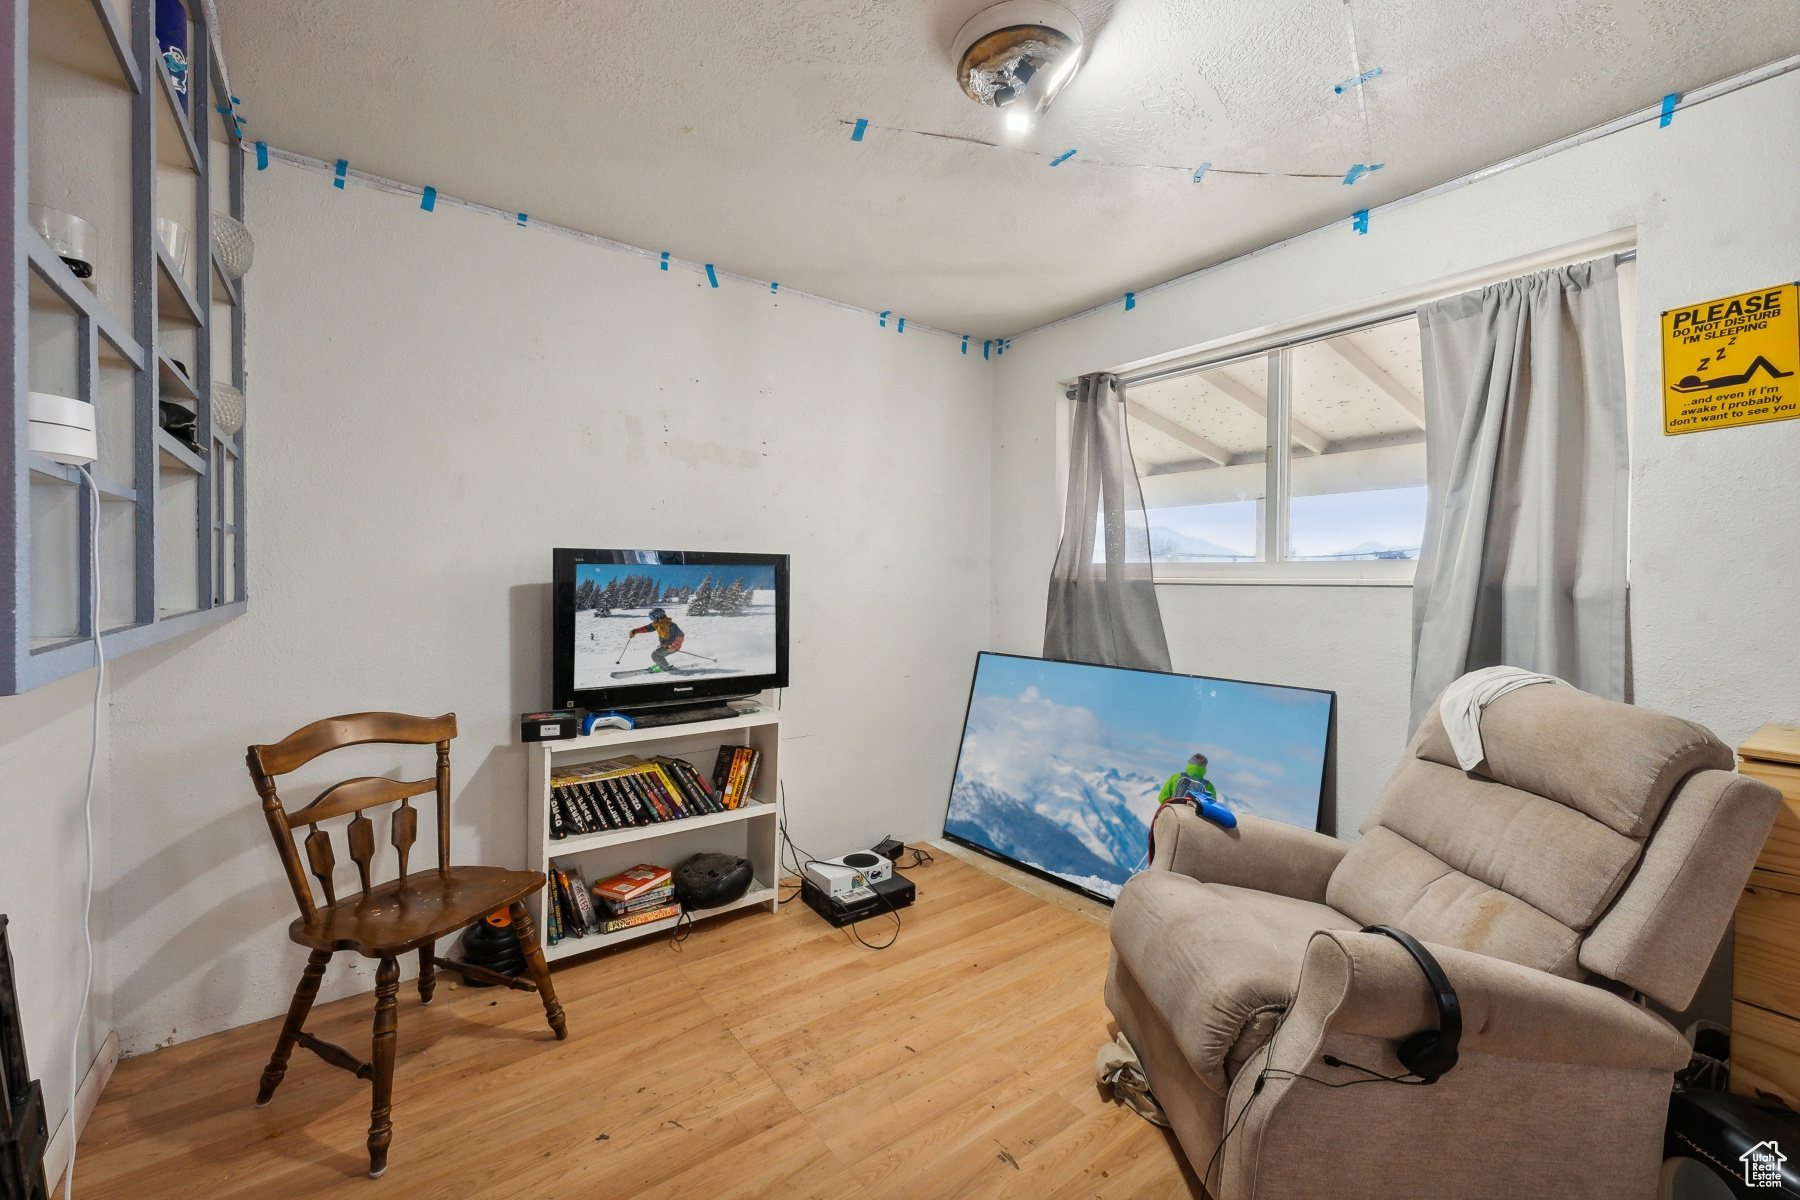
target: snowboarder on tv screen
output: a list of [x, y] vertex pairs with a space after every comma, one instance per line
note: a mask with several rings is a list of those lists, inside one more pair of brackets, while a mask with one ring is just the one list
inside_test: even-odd
[[649, 611], [649, 624], [630, 630], [630, 637], [648, 633], [655, 633], [659, 640], [659, 646], [650, 654], [655, 665], [648, 669], [651, 673], [675, 670], [668, 661], [668, 656], [681, 649], [685, 635], [679, 626], [671, 619], [663, 608], [657, 607]]
[[1219, 801], [1217, 792], [1212, 782], [1205, 778], [1208, 760], [1204, 754], [1196, 752], [1189, 759], [1183, 771], [1169, 777], [1158, 794], [1159, 805], [1169, 803], [1192, 803], [1201, 815], [1226, 828], [1235, 828], [1237, 824], [1236, 816]]

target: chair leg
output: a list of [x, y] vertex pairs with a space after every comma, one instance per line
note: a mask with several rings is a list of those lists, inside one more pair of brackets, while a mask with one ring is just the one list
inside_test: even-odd
[[432, 1001], [435, 988], [435, 968], [433, 964], [435, 949], [435, 940], [427, 943], [419, 949], [419, 969], [417, 984], [421, 1005], [429, 1005]]
[[549, 1024], [558, 1040], [566, 1040], [567, 1032], [565, 1014], [556, 996], [550, 973], [543, 955], [535, 927], [527, 906], [522, 900], [510, 906], [510, 915], [513, 927], [518, 936], [528, 969], [537, 986]]
[[399, 988], [399, 964], [394, 956], [383, 956], [378, 965], [372, 1051], [373, 1085], [370, 1132], [368, 1139], [371, 1178], [379, 1178], [386, 1171], [388, 1150], [392, 1135], [391, 1110], [393, 1072], [397, 1038], [397, 996]]
[[290, 1009], [273, 1053], [261, 1078], [256, 1107], [269, 1105], [275, 1091], [284, 1078], [291, 1053], [317, 995], [331, 952], [323, 950], [313, 950], [290, 1005]]

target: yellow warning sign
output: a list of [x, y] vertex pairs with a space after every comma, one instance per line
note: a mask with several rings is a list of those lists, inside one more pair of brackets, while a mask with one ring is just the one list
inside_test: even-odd
[[1669, 435], [1800, 417], [1800, 285], [1786, 284], [1666, 312], [1662, 315], [1662, 354], [1665, 433]]

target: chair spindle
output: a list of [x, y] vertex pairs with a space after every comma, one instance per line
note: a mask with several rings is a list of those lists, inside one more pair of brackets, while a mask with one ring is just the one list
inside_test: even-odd
[[399, 862], [399, 877], [404, 879], [408, 872], [409, 852], [416, 840], [417, 818], [417, 811], [411, 808], [409, 803], [403, 800], [393, 814], [392, 821], [391, 843], [398, 852]]
[[332, 877], [335, 864], [335, 857], [328, 833], [314, 825], [305, 840], [305, 846], [309, 863], [313, 873], [320, 883], [328, 906], [336, 903], [335, 890]]
[[350, 853], [358, 868], [363, 895], [367, 896], [371, 890], [370, 869], [374, 854], [375, 841], [372, 823], [364, 813], [360, 812], [349, 824], [347, 830]]

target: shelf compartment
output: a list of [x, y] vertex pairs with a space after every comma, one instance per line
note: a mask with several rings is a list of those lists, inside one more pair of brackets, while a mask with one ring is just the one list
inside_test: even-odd
[[[608, 949], [644, 937], [669, 931], [683, 920], [682, 914], [609, 934], [588, 933], [581, 937], [565, 937], [553, 945], [543, 944], [543, 952], [547, 962]], [[779, 901], [779, 888], [756, 881], [743, 897], [726, 905], [693, 911], [686, 916], [696, 922], [742, 909]]]
[[[186, 153], [186, 162], [175, 156], [166, 156], [159, 150], [158, 161], [168, 165], [189, 169], [198, 175], [201, 171], [201, 158], [188, 116], [183, 110], [172, 78], [159, 54], [155, 59], [155, 70], [160, 82], [160, 91], [166, 103], [161, 108], [161, 115], [167, 117], [172, 124]], [[165, 123], [158, 119], [158, 147], [167, 141]], [[190, 91], [190, 103], [193, 97]]]
[[177, 468], [198, 476], [204, 476], [208, 473], [206, 460], [165, 430], [158, 428], [156, 432], [157, 445], [166, 466], [172, 465]]
[[550, 856], [556, 858], [602, 847], [615, 846], [680, 832], [729, 824], [762, 816], [773, 818], [778, 810], [775, 804], [753, 802], [739, 808], [718, 813], [658, 822], [639, 827], [572, 836], [547, 842]]
[[215, 292], [213, 299], [215, 303], [224, 302], [236, 307], [241, 305], [241, 294], [238, 281], [227, 276], [220, 256], [215, 245], [212, 251], [212, 262], [214, 270]]
[[145, 360], [144, 351], [123, 325], [88, 287], [79, 280], [36, 230], [26, 226], [22, 232], [31, 265], [36, 274], [65, 302], [93, 320], [96, 330], [134, 367], [142, 370]]
[[158, 277], [158, 317], [197, 327], [206, 325], [206, 321], [199, 304], [187, 282], [159, 240], [156, 244], [155, 251], [159, 268]]
[[105, 0], [39, 0], [31, 5], [30, 48], [32, 57], [77, 71], [139, 94], [143, 91], [143, 76], [132, 53], [130, 36], [114, 5]]
[[174, 361], [165, 353], [159, 352], [157, 356], [160, 391], [163, 398], [173, 397], [197, 403], [198, 399], [197, 391], [189, 378]]

